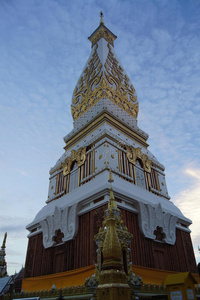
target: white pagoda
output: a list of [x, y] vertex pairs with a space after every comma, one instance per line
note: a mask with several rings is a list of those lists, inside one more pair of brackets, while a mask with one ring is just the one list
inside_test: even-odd
[[138, 127], [137, 119], [139, 108], [139, 104], [135, 90], [128, 76], [117, 57], [114, 48], [114, 42], [117, 37], [105, 26], [101, 15], [100, 25], [89, 37], [91, 44], [91, 53], [73, 92], [71, 110], [73, 121], [73, 130], [64, 137], [65, 146], [63, 154], [50, 170], [50, 177], [48, 197], [46, 204], [38, 213], [32, 222], [27, 226], [29, 242], [25, 270], [25, 277], [42, 276], [81, 268], [94, 265], [96, 258], [96, 249], [93, 241], [94, 237], [102, 223], [104, 211], [109, 200], [109, 185], [107, 179], [111, 169], [114, 178], [113, 189], [116, 202], [123, 214], [125, 224], [133, 235], [130, 253], [133, 266], [174, 271], [187, 271], [196, 272], [196, 266], [189, 228], [191, 222], [170, 199], [167, 189], [164, 167], [150, 151], [148, 143], [148, 134]]

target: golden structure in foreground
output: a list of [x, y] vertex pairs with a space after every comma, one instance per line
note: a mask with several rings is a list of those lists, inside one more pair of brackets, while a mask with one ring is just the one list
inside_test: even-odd
[[[110, 299], [120, 300], [127, 299], [125, 300], [131, 299], [131, 289], [130, 284], [133, 276], [132, 269], [129, 258], [129, 246], [132, 236], [124, 225], [123, 222], [120, 210], [118, 209], [114, 198], [112, 186], [110, 188], [110, 199], [108, 204], [108, 208], [105, 212], [105, 218], [104, 216], [103, 226], [99, 229], [99, 233], [95, 237], [96, 242], [98, 246], [97, 254], [96, 279], [99, 284], [96, 289], [96, 293], [97, 299]], [[113, 182], [111, 171], [110, 172], [108, 182]]]

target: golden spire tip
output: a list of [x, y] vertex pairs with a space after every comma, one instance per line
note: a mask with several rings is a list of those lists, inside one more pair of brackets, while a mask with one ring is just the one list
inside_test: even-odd
[[7, 231], [4, 236], [3, 245], [2, 243], [2, 248], [5, 248], [7, 235]]
[[100, 26], [101, 24], [105, 25], [104, 22], [103, 18], [104, 16], [102, 10], [100, 13], [101, 20], [100, 21]]

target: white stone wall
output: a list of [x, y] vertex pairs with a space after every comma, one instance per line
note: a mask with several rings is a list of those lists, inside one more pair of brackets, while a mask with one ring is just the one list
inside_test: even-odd
[[50, 176], [49, 185], [48, 197], [47, 201], [48, 201], [52, 200], [55, 196], [56, 186], [56, 181], [57, 175], [55, 175], [51, 177]]

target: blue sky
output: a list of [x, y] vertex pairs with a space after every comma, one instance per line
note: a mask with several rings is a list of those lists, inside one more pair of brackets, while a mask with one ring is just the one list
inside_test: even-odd
[[171, 200], [179, 206], [185, 215], [194, 221], [191, 227], [195, 253], [198, 261], [200, 261], [197, 247], [200, 242], [199, 224], [200, 206], [200, 134], [200, 4], [200, 0], [111, 0], [107, 1], [77, 0], [0, 0], [0, 164], [1, 168], [0, 181], [0, 243], [3, 239], [4, 232], [8, 231], [7, 246], [8, 273], [12, 274], [24, 265], [27, 246], [27, 232], [24, 228], [44, 205], [47, 198], [49, 170], [63, 153], [63, 138], [73, 127], [70, 107], [73, 90], [90, 53], [91, 46], [87, 38], [99, 24], [99, 13], [103, 9], [105, 25], [118, 37], [115, 43], [115, 52], [129, 76], [136, 90], [140, 104], [138, 122], [139, 127], [149, 133], [149, 149], [166, 168], [166, 179]]

